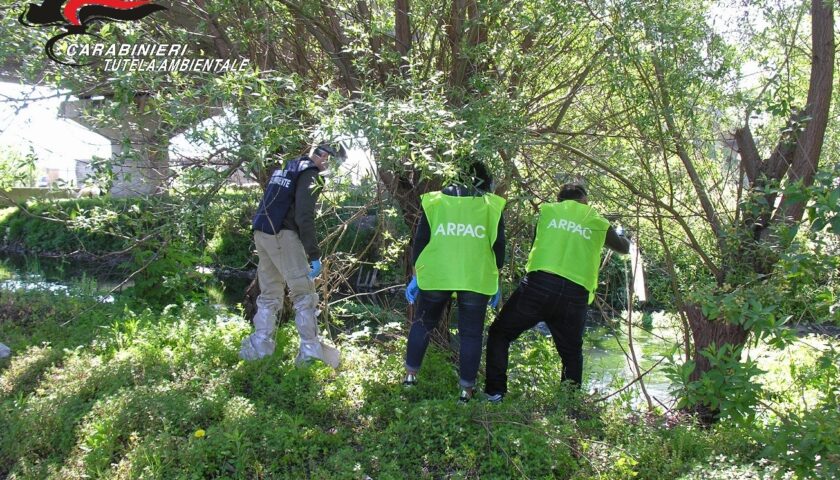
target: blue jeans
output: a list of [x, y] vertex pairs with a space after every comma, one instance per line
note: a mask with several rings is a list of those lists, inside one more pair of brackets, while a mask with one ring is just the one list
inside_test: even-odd
[[[474, 387], [480, 363], [483, 337], [483, 328], [489, 296], [469, 291], [457, 291], [458, 317], [458, 325], [460, 341], [460, 386], [465, 387]], [[406, 362], [406, 368], [411, 372], [418, 372], [429, 343], [430, 335], [439, 322], [444, 308], [451, 297], [453, 291], [425, 291], [421, 290], [418, 295], [415, 317], [408, 335]]]
[[523, 279], [517, 289], [506, 303], [497, 318], [490, 327], [488, 333], [486, 364], [486, 382], [485, 391], [490, 395], [507, 392], [507, 374], [510, 344], [525, 331], [544, 321], [548, 327], [562, 362], [562, 380], [571, 380], [579, 388], [582, 381], [583, 360], [582, 351], [584, 326], [588, 304], [588, 291], [583, 287], [562, 277], [544, 272], [529, 272]]

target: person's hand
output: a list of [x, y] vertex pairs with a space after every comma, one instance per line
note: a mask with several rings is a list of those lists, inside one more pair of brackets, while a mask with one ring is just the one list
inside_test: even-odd
[[501, 292], [500, 288], [498, 288], [496, 293], [492, 296], [489, 302], [489, 304], [494, 310], [498, 307], [501, 297]]
[[310, 263], [310, 267], [311, 269], [309, 274], [308, 275], [309, 278], [313, 280], [320, 274], [322, 268], [321, 263], [319, 259], [315, 259], [317, 260], [312, 260]]
[[407, 285], [406, 288], [405, 296], [409, 304], [414, 304], [416, 300], [417, 295], [419, 292], [419, 287], [417, 283], [417, 279], [415, 274]]

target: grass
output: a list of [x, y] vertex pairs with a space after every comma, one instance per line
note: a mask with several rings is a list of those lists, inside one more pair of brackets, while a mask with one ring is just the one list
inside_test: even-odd
[[0, 297], [0, 337], [15, 350], [12, 359], [0, 362], [0, 478], [311, 478], [315, 479], [488, 478], [567, 478], [572, 479], [701, 478], [738, 478], [735, 473], [762, 478], [785, 471], [780, 465], [760, 460], [761, 447], [748, 432], [724, 424], [704, 430], [685, 418], [635, 414], [619, 404], [592, 404], [558, 384], [555, 361], [547, 361], [548, 340], [514, 353], [513, 362], [530, 363], [528, 378], [515, 378], [512, 393], [501, 406], [478, 401], [457, 405], [457, 374], [446, 353], [431, 347], [415, 389], [405, 391], [400, 385], [405, 332], [339, 336], [344, 362], [337, 372], [319, 362], [302, 368], [294, 365], [297, 337], [292, 323], [280, 327], [275, 355], [257, 362], [241, 362], [237, 356], [239, 343], [251, 327], [232, 313], [200, 304], [136, 312], [122, 304], [101, 304], [60, 293], [32, 292], [2, 293]]

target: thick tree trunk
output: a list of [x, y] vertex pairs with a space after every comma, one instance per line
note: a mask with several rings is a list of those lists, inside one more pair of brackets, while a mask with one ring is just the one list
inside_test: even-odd
[[702, 374], [710, 370], [710, 361], [701, 354], [709, 346], [719, 347], [726, 345], [742, 346], [747, 340], [749, 333], [740, 326], [721, 320], [709, 320], [697, 305], [689, 304], [684, 307], [684, 312], [688, 319], [694, 342], [694, 360], [696, 364], [696, 368], [691, 377], [693, 381], [699, 380]]
[[[683, 310], [688, 320], [694, 343], [694, 354], [692, 359], [696, 366], [690, 377], [690, 381], [697, 381], [707, 372], [711, 369], [710, 361], [701, 353], [710, 346], [719, 347], [726, 345], [732, 345], [739, 348], [746, 342], [749, 332], [739, 326], [723, 320], [709, 320], [697, 305], [689, 304], [684, 306]], [[691, 409], [696, 413], [703, 424], [710, 425], [718, 420], [719, 411], [710, 408], [706, 405], [693, 405]]]

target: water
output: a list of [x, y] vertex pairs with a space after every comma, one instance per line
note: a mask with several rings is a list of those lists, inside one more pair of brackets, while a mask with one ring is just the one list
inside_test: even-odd
[[[635, 366], [636, 361], [641, 372], [651, 371], [643, 377], [644, 387], [654, 404], [663, 403], [669, 406], [674, 397], [669, 393], [670, 383], [664, 373], [668, 355], [674, 353], [675, 358], [679, 358], [678, 352], [674, 352], [675, 346], [679, 344], [679, 331], [671, 327], [672, 318], [659, 311], [651, 315], [657, 320], [645, 328], [633, 326], [633, 351], [635, 355], [635, 362], [633, 362], [628, 339], [626, 322], [616, 322], [616, 326], [594, 325], [589, 321], [584, 338], [584, 377], [589, 390], [598, 392], [598, 397], [609, 395], [637, 377]], [[642, 402], [644, 396], [637, 383], [627, 391], [634, 402]], [[634, 318], [639, 318], [642, 314], [634, 313]]]
[[117, 275], [112, 268], [105, 268], [100, 264], [91, 263], [85, 266], [61, 259], [43, 258], [21, 255], [3, 255], [0, 259], [0, 288], [11, 290], [45, 290], [55, 292], [72, 292], [76, 294], [93, 296], [107, 302], [113, 302], [114, 298], [111, 292], [119, 292], [131, 285], [131, 282], [123, 283], [123, 278]]
[[[119, 293], [134, 285], [133, 280], [125, 280], [131, 272], [122, 272], [119, 268], [112, 265], [104, 265], [100, 262], [71, 261], [63, 258], [40, 258], [35, 256], [0, 254], [0, 288], [13, 290], [24, 289], [36, 289], [77, 293], [106, 298], [113, 302], [112, 293]], [[235, 277], [220, 279], [214, 278], [210, 269], [198, 268], [199, 273], [204, 273], [206, 280], [205, 289], [208, 297], [215, 303], [220, 305], [235, 306], [243, 301], [245, 290], [251, 279]]]
[[[0, 257], [0, 288], [13, 290], [24, 289], [39, 289], [70, 292], [74, 294], [94, 296], [105, 302], [113, 301], [112, 291], [119, 292], [131, 286], [131, 282], [124, 282], [126, 274], [120, 274], [113, 268], [103, 268], [101, 264], [88, 264], [58, 259], [46, 259], [29, 256], [16, 255]], [[584, 373], [585, 389], [597, 398], [605, 397], [620, 389], [638, 376], [630, 359], [626, 322], [618, 320], [611, 321], [607, 324], [601, 321], [589, 320], [584, 338]], [[673, 400], [669, 392], [669, 382], [663, 373], [664, 357], [671, 353], [680, 340], [678, 331], [672, 327], [673, 318], [658, 311], [644, 316], [643, 327], [633, 327], [634, 353], [642, 373], [660, 363], [644, 376], [644, 386], [653, 403], [671, 404]], [[213, 303], [234, 307], [242, 302], [245, 289], [251, 281], [246, 278], [213, 278], [209, 273], [205, 292]], [[609, 398], [622, 399], [637, 404], [647, 403], [638, 383]], [[401, 292], [382, 294], [388, 297], [401, 296]], [[537, 331], [548, 336], [547, 329], [538, 327]], [[640, 313], [634, 313], [635, 320], [643, 317]], [[556, 356], [558, 369], [561, 364]]]

